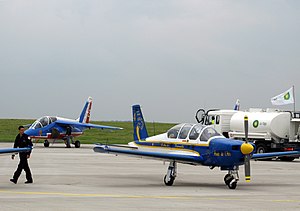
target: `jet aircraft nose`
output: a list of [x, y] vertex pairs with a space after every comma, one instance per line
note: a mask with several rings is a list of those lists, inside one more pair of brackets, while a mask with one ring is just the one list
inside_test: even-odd
[[28, 135], [28, 136], [32, 136], [37, 135], [39, 134], [34, 134], [37, 132], [33, 129], [27, 129], [24, 133]]

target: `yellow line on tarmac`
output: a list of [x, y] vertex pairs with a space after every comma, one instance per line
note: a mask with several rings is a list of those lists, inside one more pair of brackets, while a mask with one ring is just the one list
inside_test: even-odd
[[92, 197], [111, 198], [144, 198], [163, 199], [188, 199], [191, 197], [177, 196], [169, 196], [143, 195], [132, 195], [112, 194], [95, 194], [73, 193], [53, 192], [26, 192], [16, 191], [0, 190], [0, 193], [12, 194], [25, 195], [49, 195], [58, 196], [77, 197]]
[[[190, 196], [177, 196], [175, 195], [171, 196], [165, 195], [167, 196], [159, 195], [137, 195], [115, 194], [100, 194], [94, 193], [96, 194], [90, 193], [75, 193], [53, 192], [38, 192], [16, 191], [4, 190], [0, 190], [0, 194], [5, 194], [26, 195], [40, 195], [55, 196], [76, 197], [89, 197], [110, 198], [134, 198], [139, 199], [137, 198], [146, 199], [171, 199], [192, 200], [196, 200], [217, 201], [251, 201], [251, 199], [240, 198], [236, 198], [232, 197], [233, 198], [219, 197], [212, 197]], [[300, 200], [294, 199], [296, 200], [290, 199], [281, 199], [283, 200], [277, 199], [265, 199], [267, 200], [261, 199], [253, 199], [253, 201], [271, 202], [280, 203], [299, 203], [300, 201]]]

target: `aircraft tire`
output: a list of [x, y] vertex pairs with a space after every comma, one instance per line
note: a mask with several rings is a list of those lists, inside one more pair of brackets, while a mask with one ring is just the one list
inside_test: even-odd
[[167, 175], [165, 175], [164, 178], [164, 182], [166, 186], [172, 186], [174, 182], [175, 178], [176, 177], [171, 176], [170, 179], [170, 181], [165, 180], [167, 179]]
[[45, 140], [44, 143], [44, 147], [49, 147], [50, 144], [48, 140]]
[[77, 142], [76, 140], [74, 146], [75, 144], [75, 148], [80, 148], [80, 141], [77, 140]]
[[230, 174], [226, 174], [224, 178], [224, 181], [227, 186], [229, 186], [230, 182], [235, 178]]
[[228, 185], [229, 189], [236, 189], [237, 185], [237, 181], [233, 180], [235, 181], [231, 181]]

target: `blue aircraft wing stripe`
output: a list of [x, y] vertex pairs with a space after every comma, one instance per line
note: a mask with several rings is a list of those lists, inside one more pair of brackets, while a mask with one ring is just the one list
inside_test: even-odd
[[0, 150], [0, 154], [16, 153], [21, 152], [27, 152], [33, 149], [31, 148], [3, 148], [1, 149]]
[[202, 156], [197, 156], [180, 154], [172, 153], [155, 152], [151, 151], [146, 151], [135, 149], [128, 149], [113, 147], [108, 146], [104, 145], [100, 145], [93, 148], [95, 152], [104, 153], [123, 154], [152, 158], [154, 159], [171, 160], [186, 162], [201, 164], [203, 160]]
[[121, 130], [124, 128], [109, 126], [99, 125], [93, 124], [87, 123], [89, 124], [84, 124], [86, 127], [91, 128], [105, 129], [116, 130]]
[[296, 155], [300, 155], [300, 151], [289, 151], [287, 152], [280, 152], [268, 153], [264, 153], [254, 154], [252, 155], [252, 159], [267, 158], [278, 157], [287, 156]]
[[93, 128], [102, 129], [117, 130], [121, 130], [124, 128], [109, 126], [99, 125], [87, 123], [73, 122], [69, 122], [61, 120], [57, 120], [55, 123], [66, 126], [74, 126], [86, 128]]

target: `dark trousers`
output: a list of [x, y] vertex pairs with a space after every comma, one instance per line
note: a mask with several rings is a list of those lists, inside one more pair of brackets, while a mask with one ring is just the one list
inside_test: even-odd
[[27, 156], [26, 154], [24, 155], [20, 155], [20, 161], [18, 165], [18, 167], [13, 176], [13, 179], [17, 182], [19, 177], [21, 174], [22, 170], [24, 170], [26, 174], [26, 177], [27, 181], [33, 182], [31, 181], [33, 181], [31, 172], [28, 164]]

